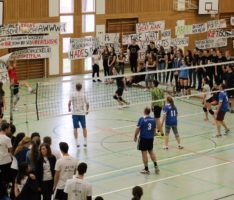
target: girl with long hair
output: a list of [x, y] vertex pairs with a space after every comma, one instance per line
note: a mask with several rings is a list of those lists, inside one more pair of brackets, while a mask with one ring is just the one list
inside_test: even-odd
[[5, 91], [3, 89], [3, 82], [0, 81], [0, 122], [1, 124], [4, 114], [4, 110], [6, 109], [5, 96]]

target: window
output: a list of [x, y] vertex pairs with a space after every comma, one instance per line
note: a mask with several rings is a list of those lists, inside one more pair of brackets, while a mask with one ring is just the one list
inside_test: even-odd
[[66, 58], [64, 59], [63, 60], [63, 73], [71, 73], [71, 60], [70, 60]]
[[82, 12], [85, 13], [91, 12], [95, 12], [95, 0], [82, 0]]
[[73, 16], [71, 15], [67, 15], [69, 16], [60, 16], [60, 22], [62, 22], [66, 23], [66, 30], [67, 28], [66, 32], [62, 33], [65, 34], [72, 34], [74, 32], [73, 21]]
[[74, 11], [74, 0], [60, 0], [60, 14], [69, 13], [73, 13]]
[[63, 38], [63, 53], [68, 53], [68, 52], [70, 49], [70, 38]]
[[86, 58], [85, 57], [84, 64], [85, 71], [89, 71], [92, 70], [92, 58], [90, 57]]
[[86, 33], [89, 32], [94, 32], [95, 30], [95, 15], [93, 14], [86, 14], [82, 16], [82, 31]]

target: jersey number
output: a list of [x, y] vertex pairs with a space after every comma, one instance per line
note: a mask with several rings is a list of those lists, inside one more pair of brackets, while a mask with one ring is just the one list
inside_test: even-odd
[[177, 111], [173, 110], [171, 112], [171, 117], [176, 117], [176, 112]]
[[148, 129], [149, 131], [152, 130], [152, 124], [150, 123], [148, 123]]

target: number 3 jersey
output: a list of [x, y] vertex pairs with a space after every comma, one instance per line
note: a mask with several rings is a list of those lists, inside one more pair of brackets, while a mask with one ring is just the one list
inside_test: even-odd
[[151, 139], [155, 138], [154, 137], [154, 132], [156, 127], [156, 123], [154, 118], [150, 116], [143, 116], [145, 117], [141, 117], [138, 121], [137, 128], [141, 129], [140, 130], [140, 138]]
[[163, 109], [163, 113], [166, 114], [166, 120], [165, 124], [170, 126], [175, 125], [177, 125], [177, 114], [178, 116], [177, 108], [174, 106], [173, 108], [170, 104], [166, 104]]

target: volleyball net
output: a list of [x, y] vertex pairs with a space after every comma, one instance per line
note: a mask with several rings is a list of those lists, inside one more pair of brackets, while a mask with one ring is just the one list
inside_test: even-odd
[[[41, 119], [51, 117], [71, 114], [68, 111], [68, 102], [70, 98], [70, 94], [76, 90], [76, 83], [82, 83], [82, 92], [84, 92], [88, 100], [90, 107], [90, 111], [108, 110], [109, 109], [118, 108], [119, 106], [117, 102], [113, 97], [117, 89], [116, 78], [120, 77], [124, 77], [126, 81], [126, 87], [123, 93], [122, 98], [131, 104], [128, 106], [149, 105], [152, 103], [151, 90], [146, 90], [146, 79], [150, 77], [150, 83], [161, 75], [161, 79], [165, 76], [171, 76], [171, 73], [178, 72], [182, 69], [180, 68], [171, 69], [148, 71], [131, 74], [127, 74], [115, 76], [103, 77], [98, 78], [102, 81], [98, 83], [97, 79], [89, 78], [71, 80], [52, 82], [38, 82], [36, 89], [36, 105], [37, 119]], [[219, 63], [197, 66], [184, 67], [183, 70], [203, 70], [205, 74], [208, 68], [216, 68], [218, 72], [226, 70], [227, 66], [234, 66], [234, 61], [231, 62]], [[159, 87], [167, 93], [172, 96], [175, 94], [175, 80], [173, 77], [173, 84], [160, 84]], [[189, 97], [201, 97], [204, 93], [193, 90], [190, 95], [175, 97], [176, 98], [181, 99]], [[227, 91], [234, 91], [234, 87], [227, 89]], [[218, 91], [214, 91], [211, 93], [215, 93]], [[164, 99], [156, 101], [164, 101]], [[97, 82], [93, 82], [94, 79]]]

